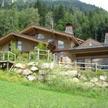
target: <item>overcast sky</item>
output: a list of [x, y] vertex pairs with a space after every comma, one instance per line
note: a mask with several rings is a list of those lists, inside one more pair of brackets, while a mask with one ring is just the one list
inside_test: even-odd
[[99, 7], [101, 7], [108, 11], [108, 0], [79, 0], [85, 2], [86, 3], [93, 4]]

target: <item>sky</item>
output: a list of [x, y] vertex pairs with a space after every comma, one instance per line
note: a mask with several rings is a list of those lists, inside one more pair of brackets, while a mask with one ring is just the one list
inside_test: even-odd
[[95, 5], [104, 9], [108, 11], [108, 0], [79, 0], [85, 2], [86, 3]]

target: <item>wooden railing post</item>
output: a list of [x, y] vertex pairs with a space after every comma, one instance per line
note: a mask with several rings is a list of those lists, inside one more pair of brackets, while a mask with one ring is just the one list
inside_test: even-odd
[[95, 65], [95, 72], [97, 72], [97, 62]]
[[7, 53], [7, 59], [9, 62], [9, 50]]
[[50, 54], [49, 50], [47, 51], [48, 55], [47, 53], [48, 57], [47, 56], [48, 63], [50, 58]]
[[3, 62], [5, 59], [5, 53], [1, 53], [3, 54]]
[[40, 57], [40, 49], [38, 47], [37, 52], [37, 58], [39, 61]]
[[31, 58], [31, 54], [29, 52], [29, 58], [28, 58], [30, 62]]
[[75, 60], [75, 70], [77, 70], [77, 62]]

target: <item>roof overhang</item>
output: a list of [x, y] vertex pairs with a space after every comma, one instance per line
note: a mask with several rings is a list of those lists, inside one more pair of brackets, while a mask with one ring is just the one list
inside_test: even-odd
[[1, 38], [0, 39], [0, 46], [1, 46], [11, 40], [15, 38], [16, 37], [28, 40], [29, 41], [31, 41], [35, 43], [41, 43], [47, 45], [47, 43], [39, 41], [29, 36], [17, 33], [11, 33]]
[[47, 33], [53, 35], [64, 37], [68, 38], [72, 40], [73, 40], [76, 45], [79, 45], [84, 42], [84, 40], [77, 38], [70, 34], [63, 32], [59, 32], [54, 30], [48, 29], [38, 26], [31, 26], [27, 28], [20, 32], [20, 34], [26, 34], [26, 33], [31, 31], [34, 30], [38, 31], [39, 32]]
[[59, 49], [54, 51], [55, 53], [64, 52], [68, 52], [72, 54], [72, 55], [76, 55], [76, 57], [82, 57], [93, 56], [91, 57], [96, 56], [107, 56], [108, 58], [108, 47], [106, 46], [107, 47], [103, 46], [105, 47], [100, 47], [90, 48], [76, 49], [77, 48], [69, 49]]

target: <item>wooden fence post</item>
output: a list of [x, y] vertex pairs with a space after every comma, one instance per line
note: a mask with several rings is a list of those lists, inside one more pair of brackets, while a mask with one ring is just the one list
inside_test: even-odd
[[40, 57], [40, 51], [38, 47], [37, 52], [37, 58], [39, 61]]
[[9, 60], [6, 64], [7, 72], [9, 69]]
[[9, 52], [7, 52], [7, 59], [9, 62]]
[[47, 57], [48, 63], [50, 58], [50, 53], [48, 49], [47, 54], [48, 52], [48, 59]]
[[95, 70], [97, 73], [97, 62], [95, 65]]
[[56, 54], [53, 54], [53, 59], [54, 63], [57, 63], [57, 58]]
[[3, 54], [3, 62], [5, 59], [5, 53], [1, 53]]
[[29, 57], [28, 58], [30, 62], [31, 60], [31, 53], [29, 51]]
[[77, 70], [77, 62], [75, 60], [75, 70]]

